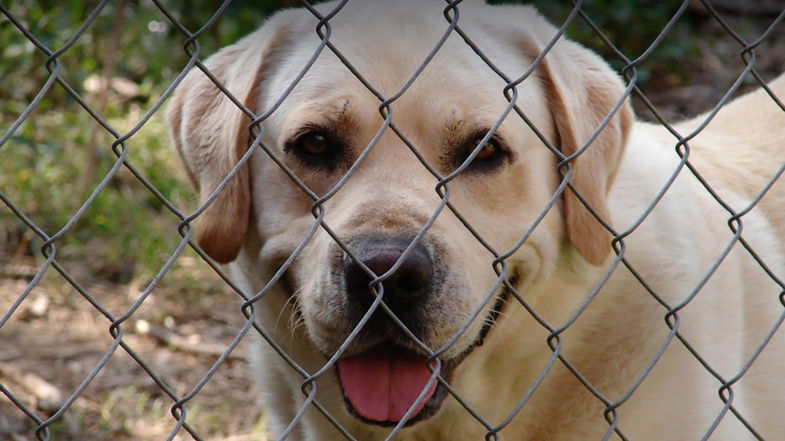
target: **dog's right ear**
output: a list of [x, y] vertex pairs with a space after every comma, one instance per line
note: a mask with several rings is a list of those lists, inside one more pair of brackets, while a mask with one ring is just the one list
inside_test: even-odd
[[[604, 221], [612, 223], [607, 199], [607, 195], [615, 177], [633, 121], [633, 114], [622, 83], [618, 75], [595, 53], [562, 36], [541, 61], [536, 70], [553, 121], [555, 132], [554, 143], [566, 157], [582, 152], [573, 161], [572, 186], [581, 194], [583, 201], [569, 188], [562, 195], [564, 216], [567, 235], [576, 250], [591, 264], [601, 265], [611, 253], [611, 237], [608, 231], [594, 216], [587, 205]], [[532, 8], [523, 8], [529, 19], [526, 37], [519, 40], [519, 46], [530, 61], [536, 59], [556, 34], [556, 30]], [[580, 150], [589, 139], [594, 139], [585, 150]], [[601, 122], [609, 115], [608, 123], [601, 129]]]
[[[166, 116], [174, 144], [203, 203], [223, 181], [245, 153], [250, 145], [249, 130], [250, 119], [200, 68], [193, 68], [177, 88], [167, 109]], [[236, 43], [221, 50], [204, 63], [211, 74], [239, 101], [256, 114], [262, 82], [270, 64], [270, 53], [285, 44], [284, 19], [271, 22]], [[201, 215], [197, 217], [196, 230], [197, 243], [215, 262], [226, 263], [235, 259], [244, 240], [249, 225], [251, 200], [248, 165], [243, 165]]]

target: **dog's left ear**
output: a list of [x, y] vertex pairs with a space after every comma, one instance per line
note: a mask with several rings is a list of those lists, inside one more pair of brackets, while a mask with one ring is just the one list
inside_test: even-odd
[[[556, 131], [555, 145], [566, 157], [575, 154], [594, 133], [620, 100], [624, 101], [590, 145], [572, 162], [573, 172], [570, 182], [599, 217], [610, 224], [607, 194], [615, 177], [633, 120], [633, 114], [628, 101], [624, 96], [624, 87], [618, 75], [596, 54], [562, 36], [552, 49], [547, 53], [536, 71], [541, 83]], [[562, 195], [565, 223], [568, 237], [575, 248], [591, 264], [600, 265], [607, 259], [611, 251], [611, 235], [569, 188]], [[527, 58], [531, 61], [538, 56], [557, 30], [538, 16], [538, 23], [522, 44]]]
[[[203, 203], [226, 178], [248, 149], [250, 118], [201, 69], [193, 68], [178, 87], [168, 107], [166, 116], [174, 144]], [[261, 83], [270, 63], [270, 54], [274, 49], [283, 45], [285, 22], [279, 18], [232, 45], [221, 50], [206, 61], [205, 66], [220, 84], [247, 108], [256, 113]], [[245, 163], [229, 180], [209, 206], [197, 219], [195, 230], [197, 243], [216, 262], [227, 263], [235, 259], [244, 241], [249, 224], [251, 203], [249, 166]]]

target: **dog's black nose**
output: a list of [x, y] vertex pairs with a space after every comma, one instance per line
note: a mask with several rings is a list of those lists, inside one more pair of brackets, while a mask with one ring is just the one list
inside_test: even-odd
[[[377, 276], [382, 276], [392, 269], [399, 260], [404, 258], [394, 272], [382, 281], [384, 292], [383, 298], [388, 307], [397, 315], [404, 313], [419, 302], [423, 301], [432, 288], [433, 263], [426, 247], [418, 242], [404, 257], [403, 253], [412, 240], [383, 240], [375, 242], [368, 241], [361, 245], [356, 255], [361, 262]], [[353, 259], [346, 257], [344, 261], [347, 295], [351, 301], [359, 302], [361, 306], [367, 309], [375, 299], [369, 285], [375, 279], [368, 274]]]

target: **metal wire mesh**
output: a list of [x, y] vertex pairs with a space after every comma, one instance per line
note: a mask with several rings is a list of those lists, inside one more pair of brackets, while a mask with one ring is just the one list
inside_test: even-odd
[[[785, 319], [785, 307], [765, 335], [733, 375], [721, 374], [681, 330], [682, 311], [697, 297], [732, 250], [742, 247], [780, 290], [778, 303], [785, 305], [784, 269], [760, 257], [743, 235], [745, 219], [785, 171], [785, 163], [779, 165], [746, 207], [735, 206], [702, 177], [700, 168], [690, 161], [690, 144], [748, 79], [753, 78], [785, 113], [782, 98], [772, 93], [756, 67], [756, 50], [785, 19], [783, 8], [763, 35], [749, 42], [738, 34], [708, 0], [701, 0], [700, 7], [723, 27], [736, 42], [745, 68], [699, 126], [687, 134], [668, 122], [638, 86], [638, 69], [666, 38], [688, 7], [697, 7], [695, 2], [684, 1], [648, 48], [634, 60], [626, 57], [583, 10], [583, 1], [576, 1], [570, 14], [524, 74], [512, 78], [495, 65], [479, 43], [461, 27], [461, 0], [445, 0], [443, 11], [445, 27], [443, 33], [404, 84], [393, 93], [383, 93], [353, 65], [352, 56], [331, 40], [333, 18], [354, 5], [348, 0], [335, 3], [325, 14], [306, 1], [302, 5], [319, 21], [313, 32], [321, 41], [308, 62], [263, 114], [256, 114], [206, 67], [199, 39], [214, 26], [232, 2], [222, 2], [209, 21], [196, 31], [188, 29], [158, 0], [153, 1], [164, 18], [181, 33], [189, 61], [134, 126], [123, 134], [94, 109], [63, 76], [61, 58], [88, 30], [109, 1], [102, 0], [68, 42], [60, 48], [51, 48], [32, 34], [6, 6], [0, 3], [0, 13], [46, 57], [47, 79], [36, 96], [0, 137], [0, 150], [24, 123], [34, 122], [36, 106], [52, 88], [60, 87], [114, 139], [109, 147], [117, 160], [65, 226], [56, 231], [45, 231], [25, 214], [25, 201], [13, 200], [0, 191], [0, 201], [42, 241], [43, 263], [0, 320], [0, 342], [4, 325], [15, 315], [47, 272], [55, 271], [104, 317], [112, 342], [88, 374], [51, 415], [45, 415], [20, 398], [12, 385], [0, 384], [1, 393], [35, 425], [35, 437], [40, 440], [57, 439], [51, 430], [118, 352], [127, 353], [171, 401], [172, 426], [167, 439], [204, 439], [189, 419], [189, 405], [250, 332], [261, 335], [288, 366], [302, 378], [301, 387], [304, 399], [283, 431], [271, 434], [274, 439], [297, 439], [307, 412], [318, 411], [346, 439], [357, 439], [317, 396], [317, 380], [332, 373], [339, 359], [355, 341], [376, 312], [381, 310], [427, 357], [433, 373], [419, 400], [425, 400], [427, 388], [438, 383], [466, 410], [465, 415], [484, 427], [485, 439], [505, 439], [504, 430], [528, 404], [550, 372], [558, 366], [566, 368], [603, 407], [608, 429], [601, 439], [636, 439], [624, 433], [623, 405], [633, 397], [671, 345], [682, 345], [716, 381], [717, 400], [722, 403], [712, 424], [706, 429], [702, 439], [709, 439], [724, 419], [735, 418], [744, 426], [751, 439], [766, 439], [735, 405], [734, 387], [755, 364]], [[581, 194], [572, 182], [574, 161], [586, 151], [627, 100], [634, 95], [672, 136], [673, 152], [680, 160], [669, 178], [633, 224], [621, 231], [606, 223], [584, 198], [584, 203], [612, 235], [614, 258], [608, 269], [565, 322], [557, 325], [545, 319], [518, 288], [510, 259], [523, 246], [567, 190]], [[170, 201], [128, 160], [128, 141], [158, 113], [191, 69], [200, 69], [250, 120], [250, 145], [212, 193], [190, 214]], [[97, 197], [109, 187], [121, 169], [127, 170], [179, 220], [178, 230], [182, 238], [156, 276], [143, 288], [130, 307], [120, 314], [112, 313], [58, 259], [58, 243], [88, 212]], [[243, 326], [192, 388], [176, 392], [124, 338], [129, 320], [140, 309], [186, 248], [194, 249], [242, 300]], [[193, 226], [255, 154], [261, 154], [275, 162], [311, 202], [313, 221], [307, 232], [258, 292], [246, 292], [200, 249], [193, 237]], [[329, 190], [321, 193], [310, 188], [264, 140], [264, 123], [275, 114], [323, 53], [334, 54], [377, 101], [382, 122], [349, 168]], [[284, 281], [288, 271], [316, 235], [323, 231], [369, 275], [374, 300], [341, 345], [315, 371], [299, 364], [280, 341], [255, 320], [260, 299]], [[384, 274], [375, 274], [325, 220], [329, 203], [355, 175], [385, 134], [393, 132], [437, 182], [435, 189], [440, 201], [396, 261]], [[505, 83], [502, 91], [508, 103], [493, 126], [484, 134], [465, 160], [449, 174], [443, 174], [422, 156], [421, 147], [396, 124], [395, 106], [432, 62], [450, 36], [457, 36]], [[492, 257], [487, 261], [498, 277], [456, 333], [441, 348], [430, 347], [400, 319], [384, 300], [384, 284], [402, 265], [445, 212], [457, 217], [468, 232]], [[452, 201], [451, 183], [464, 174], [510, 114], [527, 124], [557, 159], [560, 183], [537, 218], [509, 249], [495, 249]], [[566, 155], [528, 118], [517, 88], [533, 75], [569, 26], [579, 20], [587, 24], [623, 64], [621, 72], [626, 82], [623, 95], [576, 152]], [[546, 342], [552, 353], [534, 381], [500, 420], [489, 418], [485, 409], [474, 406], [449, 384], [442, 358], [486, 310], [493, 309], [501, 290], [509, 293], [508, 302], [518, 302], [547, 333]], [[626, 256], [626, 244], [669, 192], [675, 180], [686, 173], [696, 178], [705, 190], [727, 213], [724, 220], [733, 234], [714, 263], [679, 304], [668, 301]], [[667, 331], [645, 368], [620, 396], [606, 396], [565, 353], [565, 334], [601, 294], [609, 278], [624, 267], [658, 304]], [[387, 431], [382, 439], [397, 439], [414, 410], [410, 408], [405, 417]]]

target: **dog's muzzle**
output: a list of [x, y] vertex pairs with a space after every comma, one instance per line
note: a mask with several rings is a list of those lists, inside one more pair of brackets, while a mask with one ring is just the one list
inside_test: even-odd
[[[437, 410], [446, 393], [434, 379], [426, 357], [416, 350], [416, 344], [386, 311], [378, 305], [360, 334], [360, 339], [368, 349], [341, 359], [338, 365], [338, 374], [348, 409], [356, 416], [370, 424], [397, 425], [411, 409], [407, 424], [426, 418]], [[350, 246], [356, 259], [344, 254], [342, 261], [345, 295], [353, 316], [358, 322], [374, 304], [377, 295], [381, 295], [384, 303], [400, 322], [420, 339], [426, 324], [422, 312], [441, 283], [430, 248], [421, 242], [413, 243], [413, 237], [381, 237], [371, 236], [352, 241]], [[379, 277], [381, 284], [370, 285]], [[431, 369], [437, 365], [430, 362]]]
[[[474, 341], [455, 356], [432, 361], [409, 333], [426, 345], [441, 344], [429, 341], [434, 315], [445, 298], [445, 269], [442, 264], [442, 247], [434, 240], [413, 243], [413, 237], [391, 237], [367, 236], [348, 241], [347, 245], [356, 259], [344, 253], [335, 266], [334, 276], [342, 280], [348, 319], [352, 329], [366, 316], [380, 295], [389, 312], [378, 304], [337, 365], [337, 374], [348, 412], [366, 423], [392, 427], [405, 419], [408, 426], [429, 418], [437, 413], [448, 393], [444, 383], [450, 381], [454, 370], [468, 354], [481, 345], [509, 296], [504, 289], [499, 289], [499, 294]], [[442, 379], [437, 382], [436, 373]], [[434, 351], [441, 348], [431, 347]]]

